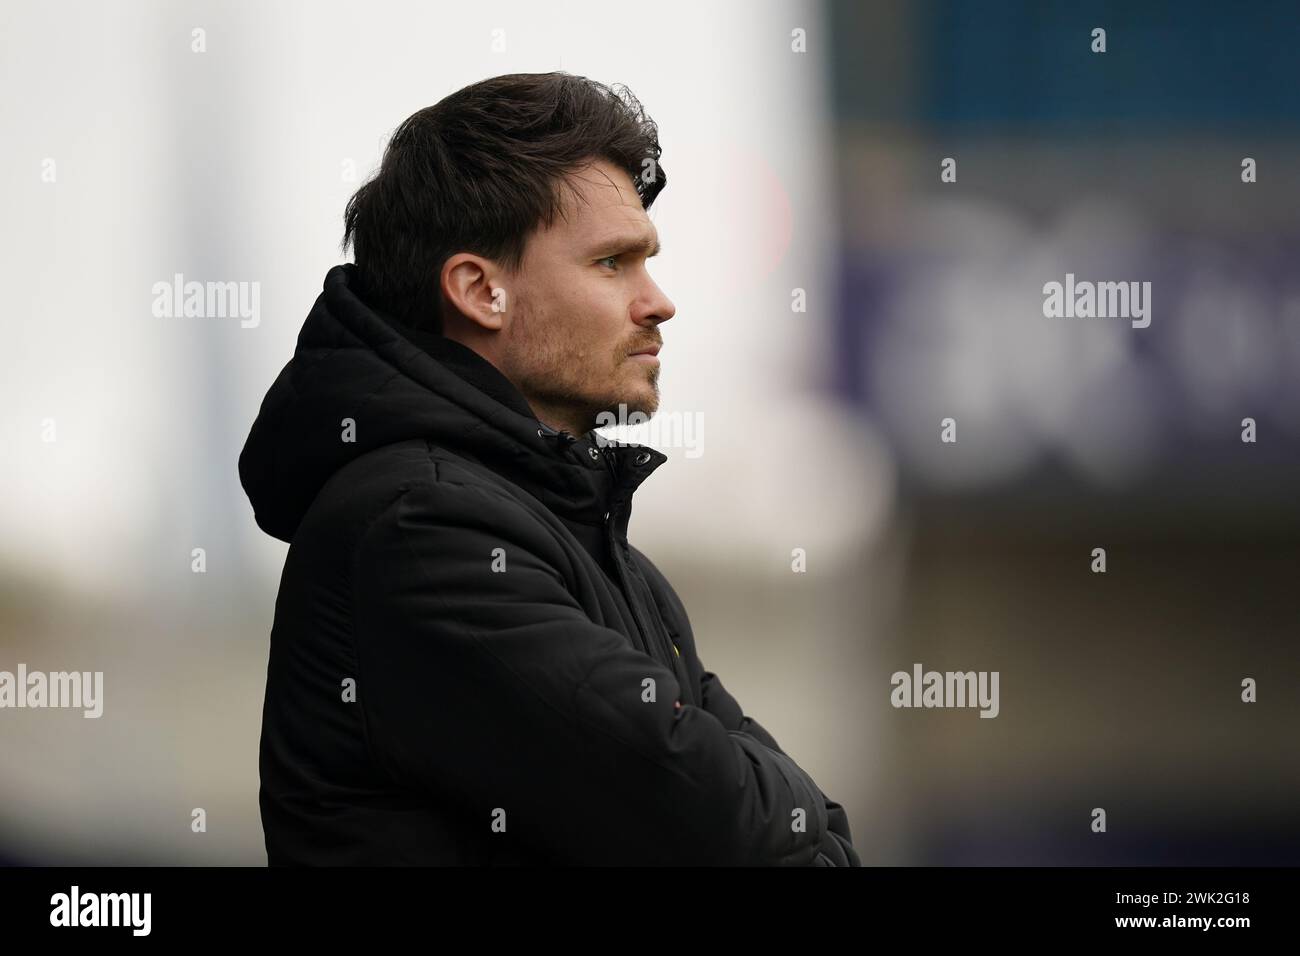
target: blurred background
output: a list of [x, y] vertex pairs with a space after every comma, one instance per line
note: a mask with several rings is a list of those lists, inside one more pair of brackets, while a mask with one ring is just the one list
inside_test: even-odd
[[[1300, 494], [1300, 235], [1300, 20], [1292, 4], [1040, 3], [665, 2], [629, 19], [574, 3], [12, 2], [0, 10], [4, 321], [0, 368], [0, 671], [103, 671], [104, 716], [85, 720], [80, 710], [0, 709], [0, 859], [10, 864], [264, 864], [256, 765], [269, 632], [285, 545], [259, 532], [235, 465], [252, 420], [339, 252], [344, 202], [377, 165], [389, 133], [409, 114], [487, 75], [560, 69], [631, 88], [659, 124], [669, 185], [650, 211], [665, 247], [651, 271], [678, 308], [666, 326], [660, 421], [692, 421], [690, 444], [667, 427], [654, 434], [670, 460], [638, 492], [630, 532], [684, 597], [704, 663], [848, 813], [864, 864], [1300, 864]], [[924, 669], [1000, 672], [1000, 713], [891, 707], [891, 673]], [[1151, 282], [1151, 323], [1043, 316], [1043, 285], [1077, 280]], [[158, 317], [153, 285], [188, 280], [259, 283], [260, 319]], [[1258, 702], [1241, 701], [1242, 679], [1257, 681]], [[1107, 810], [1107, 832], [1090, 829], [1096, 807]]]

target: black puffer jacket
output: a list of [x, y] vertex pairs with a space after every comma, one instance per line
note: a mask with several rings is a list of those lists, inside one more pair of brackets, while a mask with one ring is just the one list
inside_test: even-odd
[[270, 864], [598, 864], [859, 865], [843, 808], [828, 798], [701, 664], [684, 607], [662, 574], [626, 537], [633, 492], [667, 458], [653, 449], [558, 433], [538, 422], [521, 394], [490, 363], [456, 342], [407, 330], [360, 301], [351, 264], [332, 268], [299, 336], [296, 353], [268, 391], [239, 460], [240, 476], [262, 530], [289, 543], [272, 627], [260, 753], [260, 806]]

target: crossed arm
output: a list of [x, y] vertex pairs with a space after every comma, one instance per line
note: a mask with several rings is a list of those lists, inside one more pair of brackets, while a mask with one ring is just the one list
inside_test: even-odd
[[[359, 541], [354, 562], [358, 694], [371, 756], [397, 781], [481, 814], [486, 833], [494, 814], [504, 810], [508, 832], [556, 862], [576, 864], [854, 865], [846, 817], [759, 725], [745, 716], [713, 674], [702, 688], [707, 706], [673, 706], [682, 696], [673, 672], [631, 646], [617, 631], [596, 624], [577, 603], [555, 569], [566, 560], [543, 525], [506, 495], [468, 485], [438, 482], [410, 487], [374, 520]], [[493, 569], [497, 548], [505, 549], [506, 571]]]
[[[705, 709], [716, 716], [726, 727], [748, 734], [773, 751], [783, 752], [775, 739], [754, 719], [745, 715], [737, 701], [729, 694], [716, 674], [705, 670], [701, 683], [702, 699]], [[827, 830], [825, 838], [819, 848], [819, 858], [812, 864], [841, 867], [861, 865], [860, 859], [851, 842], [852, 838], [846, 811], [840, 804], [827, 797], [817, 788], [827, 814]]]

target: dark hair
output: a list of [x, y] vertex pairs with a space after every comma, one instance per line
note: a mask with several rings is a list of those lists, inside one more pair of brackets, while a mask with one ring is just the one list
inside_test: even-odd
[[584, 77], [553, 73], [501, 75], [472, 84], [413, 114], [396, 129], [385, 151], [379, 171], [353, 195], [346, 206], [343, 250], [353, 243], [360, 294], [371, 304], [410, 326], [428, 331], [441, 332], [439, 274], [444, 261], [456, 252], [467, 251], [500, 261], [510, 272], [520, 267], [528, 235], [537, 228], [550, 225], [563, 210], [561, 188], [565, 176], [597, 158], [606, 160], [627, 171], [646, 210], [666, 184], [656, 126], [626, 86], [609, 87]]

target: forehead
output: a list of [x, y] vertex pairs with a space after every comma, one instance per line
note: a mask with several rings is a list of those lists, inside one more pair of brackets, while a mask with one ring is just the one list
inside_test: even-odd
[[603, 242], [621, 240], [655, 239], [658, 235], [643, 207], [629, 174], [621, 168], [602, 160], [578, 170], [568, 176], [561, 192], [562, 213], [543, 234], [547, 241], [571, 247], [586, 247]]

